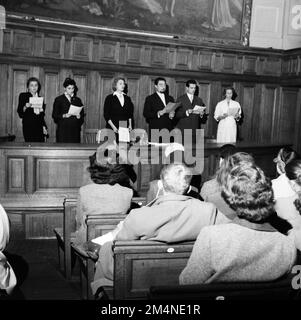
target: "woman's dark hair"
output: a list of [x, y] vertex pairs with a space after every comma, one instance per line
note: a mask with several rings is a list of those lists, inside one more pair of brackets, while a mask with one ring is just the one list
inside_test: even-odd
[[278, 158], [280, 160], [286, 165], [291, 161], [295, 159], [299, 158], [299, 156], [297, 152], [290, 147], [284, 147], [280, 149], [278, 153], [277, 158], [274, 159], [274, 162], [277, 162]]
[[193, 84], [197, 86], [197, 84], [196, 80], [190, 79], [192, 80], [188, 80], [185, 85], [186, 85], [187, 88], [189, 88], [190, 84]]
[[65, 88], [69, 86], [69, 85], [73, 85], [74, 87], [74, 93], [76, 96], [76, 94], [78, 90], [78, 88], [76, 84], [75, 80], [69, 77], [68, 77], [64, 80], [63, 87]]
[[126, 187], [131, 188], [130, 183], [130, 179], [127, 172], [125, 165], [119, 164], [112, 164], [108, 162], [106, 163], [99, 164], [96, 159], [96, 153], [89, 157], [90, 162], [90, 166], [87, 168], [90, 173], [91, 179], [94, 183], [99, 184], [106, 184], [113, 185], [118, 183], [122, 186]]
[[236, 147], [234, 145], [230, 144], [226, 144], [222, 146], [219, 150], [219, 154], [220, 158], [225, 159], [226, 159], [230, 156], [234, 154], [236, 150]]
[[126, 83], [125, 78], [121, 77], [117, 77], [113, 79], [112, 86], [112, 90], [115, 91], [117, 90], [117, 84], [119, 80], [122, 80], [126, 86]]
[[261, 223], [267, 221], [274, 213], [274, 197], [271, 182], [265, 175], [263, 171], [253, 163], [245, 161], [238, 164], [233, 165], [233, 161], [226, 161], [226, 165], [224, 165], [222, 170], [226, 171], [221, 187], [222, 189], [221, 193], [223, 198], [236, 213], [239, 218], [247, 220], [254, 223]]
[[232, 100], [235, 100], [237, 97], [238, 96], [234, 88], [232, 87], [226, 87], [223, 91], [223, 96], [226, 97], [226, 92], [227, 90], [231, 90], [232, 92]]
[[166, 79], [162, 77], [159, 77], [155, 79], [154, 82], [155, 85], [158, 85], [159, 81], [164, 81], [166, 84]]
[[37, 91], [39, 95], [41, 88], [41, 84], [38, 78], [34, 77], [30, 77], [27, 81], [27, 85], [26, 83], [27, 89], [28, 89], [31, 82], [37, 82], [38, 86], [38, 90]]
[[[285, 173], [288, 179], [295, 181], [301, 188], [301, 160], [299, 159], [295, 159], [286, 164], [285, 169]], [[298, 194], [298, 200], [297, 198], [294, 202], [294, 204], [296, 208], [299, 212], [301, 215], [301, 194]]]

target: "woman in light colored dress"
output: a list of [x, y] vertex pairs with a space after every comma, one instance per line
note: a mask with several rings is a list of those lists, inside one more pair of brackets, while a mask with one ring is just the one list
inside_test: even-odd
[[219, 102], [216, 106], [214, 117], [218, 122], [217, 137], [217, 143], [235, 143], [237, 136], [237, 124], [236, 122], [240, 119], [241, 115], [241, 107], [239, 103], [234, 100], [237, 95], [234, 89], [229, 87], [224, 90], [225, 99]]

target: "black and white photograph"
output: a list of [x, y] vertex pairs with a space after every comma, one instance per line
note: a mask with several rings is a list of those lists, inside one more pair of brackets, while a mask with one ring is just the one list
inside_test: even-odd
[[172, 319], [176, 316], [200, 318], [211, 304], [209, 317], [232, 301], [247, 302], [301, 302], [301, 0], [23, 0], [0, 0], [0, 304], [11, 308], [18, 303], [50, 302], [49, 312], [60, 318], [56, 304], [70, 302], [68, 306], [94, 312], [91, 319], [126, 319], [143, 317]]

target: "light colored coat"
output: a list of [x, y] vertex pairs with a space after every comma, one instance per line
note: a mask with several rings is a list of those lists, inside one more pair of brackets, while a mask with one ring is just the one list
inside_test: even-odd
[[[160, 241], [168, 243], [195, 240], [203, 227], [217, 223], [228, 223], [228, 219], [218, 212], [213, 204], [207, 203], [182, 195], [173, 195], [169, 194], [158, 198], [151, 206], [132, 210], [125, 220], [121, 229], [117, 235], [115, 240], [145, 240]], [[91, 285], [94, 293], [96, 292], [97, 288], [104, 285], [109, 286], [113, 286], [113, 269], [114, 263], [112, 249], [112, 242], [107, 242], [102, 247], [99, 254], [94, 280]]]
[[206, 227], [202, 229], [196, 241], [191, 255], [185, 268], [180, 275], [179, 280], [180, 284], [197, 284], [217, 282], [228, 282], [271, 281], [281, 277], [290, 271], [296, 260], [296, 249], [293, 238], [284, 235], [278, 232], [268, 224], [256, 225], [238, 218], [240, 224], [234, 223]]

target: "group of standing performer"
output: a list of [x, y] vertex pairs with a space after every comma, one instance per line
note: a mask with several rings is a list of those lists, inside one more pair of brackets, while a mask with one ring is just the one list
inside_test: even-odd
[[[174, 98], [168, 94], [166, 80], [161, 77], [157, 77], [154, 82], [155, 92], [146, 97], [143, 112], [143, 114], [149, 126], [150, 140], [151, 138], [151, 129], [166, 129], [170, 131], [174, 128], [180, 129], [184, 135], [185, 129], [190, 129], [194, 138], [195, 130], [200, 128], [205, 114], [205, 105], [202, 99], [196, 95], [197, 83], [194, 79], [186, 81], [186, 93], [176, 99], [176, 109], [166, 113], [166, 107], [170, 102], [175, 103]], [[70, 78], [66, 78], [63, 84], [64, 90], [63, 94], [55, 98], [53, 106], [52, 117], [57, 126], [56, 135], [56, 142], [73, 143], [80, 143], [80, 137], [81, 127], [84, 122], [84, 108], [82, 108], [79, 114], [75, 115], [69, 113], [70, 106], [83, 107], [83, 103], [77, 95], [78, 89], [74, 80]], [[37, 78], [32, 77], [27, 80], [27, 92], [24, 92], [19, 95], [18, 114], [22, 118], [23, 132], [25, 142], [43, 142], [48, 135], [47, 128], [44, 118], [46, 105], [43, 102], [43, 107], [39, 112], [31, 106], [30, 97], [39, 97], [41, 88], [41, 84]], [[113, 93], [108, 95], [105, 99], [104, 106], [104, 118], [106, 122], [106, 128], [112, 129], [115, 133], [118, 141], [118, 133], [120, 120], [131, 131], [134, 126], [134, 106], [130, 98], [127, 94], [127, 86], [124, 78], [119, 77], [114, 79], [112, 87]], [[241, 108], [239, 103], [234, 101], [236, 93], [233, 88], [225, 88], [224, 95], [225, 99], [219, 102], [216, 107], [214, 117], [218, 122], [217, 139], [217, 143], [236, 143], [237, 123], [241, 116]]]

